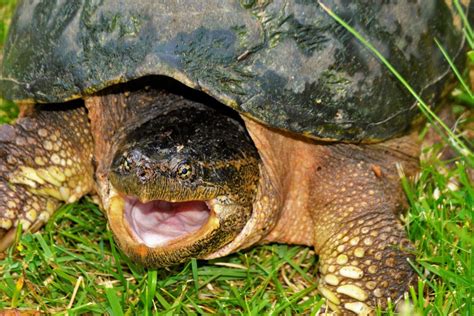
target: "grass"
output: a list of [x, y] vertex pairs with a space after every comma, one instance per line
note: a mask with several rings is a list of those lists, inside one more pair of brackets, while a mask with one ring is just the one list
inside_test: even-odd
[[[16, 0], [0, 0], [0, 51], [4, 50], [3, 49], [3, 44], [6, 38], [10, 21], [11, 15], [15, 5]], [[0, 98], [0, 124], [7, 123], [14, 119], [18, 114], [18, 108], [11, 102], [4, 100]], [[0, 52], [0, 64], [1, 62], [1, 54]]]
[[[82, 314], [86, 313], [119, 315], [184, 314], [306, 314], [315, 315], [326, 303], [316, 294], [317, 258], [310, 248], [281, 245], [261, 246], [219, 259], [208, 261], [193, 261], [177, 267], [155, 270], [146, 270], [130, 261], [116, 247], [104, 218], [97, 206], [87, 197], [78, 203], [62, 207], [43, 230], [35, 234], [24, 234], [10, 251], [0, 258], [0, 310], [14, 308], [37, 310], [52, 314]], [[470, 114], [474, 103], [470, 86], [462, 83], [454, 92], [453, 109], [459, 114], [458, 129], [446, 137], [449, 144], [461, 142], [466, 151], [455, 158], [445, 161], [439, 158], [447, 143], [440, 142], [424, 149], [420, 173], [414, 181], [402, 180], [410, 206], [405, 219], [408, 235], [416, 245], [417, 259], [413, 266], [419, 275], [418, 286], [409, 294], [414, 306], [406, 315], [474, 315], [472, 296], [474, 291], [472, 251], [473, 243], [474, 190], [472, 184], [472, 144], [468, 143], [474, 120]], [[0, 35], [3, 39], [14, 1], [0, 0]], [[10, 122], [17, 112], [14, 104], [2, 102], [0, 106], [0, 122]], [[460, 77], [466, 79], [466, 70], [460, 70]]]
[[111, 234], [106, 228], [106, 222], [96, 205], [85, 199], [80, 203], [62, 207], [41, 233], [24, 235], [17, 245], [1, 263], [0, 291], [5, 294], [0, 296], [0, 308], [15, 308], [19, 307], [38, 308], [43, 311], [56, 314], [66, 313], [79, 314], [88, 312], [117, 315], [152, 314], [158, 311], [163, 314], [200, 313], [228, 314], [238, 312], [254, 315], [268, 312], [272, 310], [285, 313], [298, 314], [315, 310], [324, 303], [315, 295], [316, 284], [310, 281], [316, 276], [316, 258], [309, 248], [281, 246], [267, 246], [257, 248], [221, 259], [204, 262], [193, 260], [187, 264], [169, 269], [147, 270], [131, 262], [117, 250]]

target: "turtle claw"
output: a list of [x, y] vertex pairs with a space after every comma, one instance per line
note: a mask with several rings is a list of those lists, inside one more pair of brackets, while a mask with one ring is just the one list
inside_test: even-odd
[[402, 226], [398, 223], [393, 215], [387, 214], [386, 216], [367, 219], [358, 219], [344, 227], [341, 232], [331, 237], [325, 245], [330, 245], [320, 253], [320, 264], [321, 282], [319, 286], [319, 291], [332, 305], [338, 309], [352, 312], [358, 315], [370, 315], [376, 306], [386, 307], [389, 300], [396, 302], [401, 299], [416, 275], [409, 265], [408, 259], [413, 259], [410, 242], [405, 238], [405, 233]]
[[23, 185], [17, 185], [9, 183], [6, 179], [0, 177], [0, 251], [7, 249], [13, 243], [15, 236], [16, 228], [20, 223], [23, 231], [29, 231], [33, 232], [39, 229], [50, 217], [60, 204], [58, 200], [36, 195], [30, 191]]

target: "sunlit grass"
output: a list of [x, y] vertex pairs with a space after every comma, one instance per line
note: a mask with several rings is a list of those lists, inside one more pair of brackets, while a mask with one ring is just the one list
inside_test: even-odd
[[[157, 311], [164, 314], [197, 313], [209, 313], [226, 314], [240, 312], [246, 314], [267, 313], [272, 310], [292, 314], [315, 312], [324, 302], [315, 295], [316, 258], [311, 250], [307, 248], [276, 245], [261, 247], [227, 257], [206, 262], [194, 260], [184, 265], [167, 269], [149, 270], [134, 264], [117, 250], [111, 234], [106, 228], [106, 222], [97, 206], [85, 199], [80, 203], [62, 207], [41, 233], [24, 235], [17, 245], [0, 264], [1, 269], [0, 286], [0, 308], [11, 308], [22, 307], [37, 308], [49, 313], [83, 312], [109, 313], [114, 315], [127, 314], [150, 314]], [[76, 295], [72, 295], [77, 284], [79, 284]]]
[[[3, 49], [3, 44], [6, 38], [11, 17], [16, 1], [8, 0], [0, 0], [0, 51], [4, 50]], [[0, 124], [9, 122], [13, 119], [18, 115], [18, 109], [14, 103], [4, 100], [0, 98]], [[0, 64], [2, 59], [0, 57]]]

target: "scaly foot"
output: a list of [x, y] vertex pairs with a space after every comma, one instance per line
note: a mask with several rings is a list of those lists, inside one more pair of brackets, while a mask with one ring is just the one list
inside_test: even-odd
[[93, 184], [91, 159], [93, 145], [86, 111], [84, 107], [71, 105], [68, 110], [57, 110], [52, 106], [37, 106], [34, 111], [29, 117], [21, 118], [13, 125], [0, 125], [0, 251], [6, 249], [13, 241], [17, 225], [21, 224], [23, 231], [35, 231], [43, 225], [63, 201], [69, 203], [77, 200], [92, 189]]

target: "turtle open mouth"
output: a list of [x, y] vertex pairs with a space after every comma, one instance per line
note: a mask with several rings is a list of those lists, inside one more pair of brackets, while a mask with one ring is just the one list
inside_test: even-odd
[[211, 209], [205, 201], [169, 202], [161, 200], [155, 200], [144, 203], [140, 202], [136, 197], [125, 196], [124, 219], [128, 224], [131, 235], [140, 242], [151, 248], [163, 246], [174, 240], [179, 239], [185, 236], [195, 233], [207, 223], [211, 214]]
[[220, 196], [206, 200], [183, 200], [175, 202], [171, 202], [159, 199], [144, 202], [133, 194], [125, 194], [110, 186], [109, 196], [107, 198], [105, 207], [110, 227], [119, 246], [128, 256], [148, 267], [158, 267], [169, 266], [181, 263], [193, 258], [204, 258], [225, 248], [243, 229], [252, 213], [251, 206], [242, 205], [235, 202], [226, 196]]

